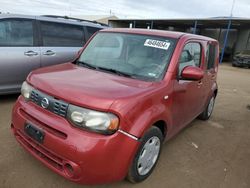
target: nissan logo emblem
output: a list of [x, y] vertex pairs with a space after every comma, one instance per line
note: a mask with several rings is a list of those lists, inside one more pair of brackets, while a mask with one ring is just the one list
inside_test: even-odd
[[43, 98], [41, 102], [41, 106], [45, 109], [48, 108], [49, 104], [49, 100], [47, 98]]

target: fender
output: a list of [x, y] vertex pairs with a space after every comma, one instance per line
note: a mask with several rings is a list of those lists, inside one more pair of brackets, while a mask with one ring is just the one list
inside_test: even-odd
[[148, 108], [138, 115], [140, 116], [132, 120], [130, 119], [126, 122], [127, 126], [123, 127], [123, 130], [127, 132], [132, 135], [136, 136], [136, 137], [140, 138], [144, 135], [145, 131], [155, 123], [159, 121], [164, 121], [165, 125], [165, 130], [169, 130], [170, 126], [172, 121], [167, 117], [171, 117], [170, 114], [170, 110], [166, 108], [167, 107], [163, 104], [157, 104], [159, 105], [154, 105]]
[[[171, 108], [173, 101], [172, 91], [173, 89], [173, 81], [166, 82], [168, 81], [164, 81], [161, 83], [157, 83], [157, 90], [152, 90], [148, 93], [144, 93], [144, 95], [137, 96], [132, 99], [129, 99], [130, 102], [128, 106], [127, 100], [122, 100], [116, 101], [112, 104], [110, 109], [112, 109], [114, 113], [118, 113], [122, 120], [120, 129], [140, 139], [144, 134], [151, 126], [160, 121], [164, 122], [165, 125], [164, 130], [165, 137], [167, 133], [167, 139], [171, 131], [173, 122], [172, 117], [172, 113]], [[171, 74], [169, 74], [169, 79], [171, 80]], [[165, 98], [167, 95], [167, 99]]]

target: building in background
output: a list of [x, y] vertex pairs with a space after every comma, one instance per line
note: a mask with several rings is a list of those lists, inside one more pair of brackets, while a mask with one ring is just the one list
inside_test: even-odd
[[231, 60], [234, 54], [241, 51], [246, 49], [250, 50], [250, 19], [246, 18], [228, 17], [214, 17], [216, 18], [198, 19], [110, 19], [108, 24], [112, 27], [129, 27], [138, 28], [159, 29], [164, 30], [179, 31], [184, 32], [193, 33], [206, 36], [213, 38], [219, 41], [220, 45], [220, 52], [224, 51], [224, 60]]
[[109, 20], [115, 20], [119, 18], [113, 15], [73, 15], [70, 17], [79, 18], [77, 19], [82, 19], [92, 21], [96, 21], [100, 23], [107, 24], [108, 24]]

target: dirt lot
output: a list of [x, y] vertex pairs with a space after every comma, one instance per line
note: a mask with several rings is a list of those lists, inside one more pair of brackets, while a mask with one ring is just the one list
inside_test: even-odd
[[[161, 157], [156, 169], [149, 179], [142, 183], [136, 185], [132, 185], [124, 181], [109, 185], [99, 186], [97, 187], [141, 187], [145, 188], [149, 187], [190, 188], [250, 188], [250, 109], [247, 109], [247, 105], [250, 105], [250, 69], [246, 69], [234, 68], [228, 65], [221, 65], [219, 75], [219, 92], [214, 112], [210, 120], [206, 122], [196, 120], [176, 137], [164, 145]], [[49, 170], [22, 149], [12, 136], [9, 129], [10, 121], [11, 109], [17, 96], [0, 96], [0, 187], [61, 187], [59, 188], [68, 187], [84, 187], [68, 181]]]

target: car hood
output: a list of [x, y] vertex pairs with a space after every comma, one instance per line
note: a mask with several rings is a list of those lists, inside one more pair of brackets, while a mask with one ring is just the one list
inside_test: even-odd
[[71, 63], [64, 64], [38, 69], [34, 71], [28, 76], [27, 81], [32, 85], [39, 90], [44, 92], [54, 97], [79, 106], [90, 107], [88, 108], [103, 110], [103, 111], [108, 110], [114, 101], [119, 99], [126, 98], [133, 98], [152, 89], [154, 84], [151, 82], [147, 82], [124, 77], [108, 73], [93, 70], [78, 66]]

